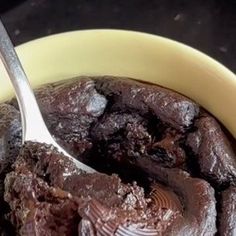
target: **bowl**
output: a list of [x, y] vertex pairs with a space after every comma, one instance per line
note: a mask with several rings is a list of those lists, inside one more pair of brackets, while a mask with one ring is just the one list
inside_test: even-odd
[[[30, 81], [34, 88], [42, 84], [82, 75], [111, 75], [131, 77], [140, 80], [151, 82], [172, 89], [185, 95], [196, 101], [220, 120], [236, 139], [236, 111], [235, 107], [236, 97], [236, 76], [224, 66], [208, 56], [190, 47], [175, 41], [165, 38], [144, 33], [120, 30], [84, 30], [59, 34], [35, 40], [16, 47], [17, 52]], [[13, 91], [8, 78], [2, 64], [0, 64], [0, 101], [4, 101], [13, 96]]]

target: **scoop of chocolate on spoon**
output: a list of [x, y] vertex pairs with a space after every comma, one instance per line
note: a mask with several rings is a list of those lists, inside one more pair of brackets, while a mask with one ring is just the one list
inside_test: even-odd
[[22, 132], [23, 130], [22, 139], [23, 143], [27, 141], [33, 141], [41, 143], [51, 144], [57, 148], [59, 152], [61, 152], [75, 163], [77, 167], [89, 173], [95, 172], [95, 170], [88, 166], [80, 162], [68, 154], [62, 147], [57, 144], [48, 130], [44, 121], [35, 97], [23, 68], [16, 53], [13, 45], [10, 39], [4, 26], [0, 19], [0, 57], [4, 65], [14, 89], [20, 109], [22, 126]]

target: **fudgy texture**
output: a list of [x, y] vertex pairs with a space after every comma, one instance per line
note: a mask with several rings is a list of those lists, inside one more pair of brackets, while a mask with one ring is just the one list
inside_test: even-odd
[[12, 106], [8, 104], [0, 104], [0, 175], [3, 175], [8, 172], [11, 166], [14, 162], [16, 157], [18, 154], [19, 149], [21, 145], [21, 133], [20, 114], [18, 110], [17, 110]]
[[[164, 232], [171, 222], [181, 215], [180, 209], [174, 209], [156, 208], [156, 204], [151, 204], [151, 198], [145, 198], [144, 190], [135, 183], [124, 185], [117, 175], [108, 176], [100, 173], [88, 174], [76, 168], [72, 162], [49, 146], [33, 143], [26, 143], [21, 152], [15, 164], [14, 172], [10, 172], [5, 179], [5, 199], [9, 204], [11, 208], [10, 218], [13, 224], [17, 226], [17, 230], [22, 235], [76, 235], [78, 230], [78, 235], [90, 235], [89, 232], [93, 232], [96, 235], [106, 235], [106, 230], [111, 235], [118, 233], [118, 235], [128, 235], [131, 227], [138, 232], [144, 230], [151, 232], [155, 235], [159, 232]], [[119, 233], [120, 230], [128, 233]]]
[[[84, 77], [43, 86], [35, 91], [39, 104], [48, 127], [60, 144], [75, 156], [98, 170], [109, 174], [86, 174], [74, 167], [71, 163], [49, 147], [31, 143], [22, 148], [13, 169], [9, 168], [18, 154], [20, 143], [20, 129], [19, 114], [15, 100], [11, 101], [11, 105], [1, 105], [13, 113], [8, 118], [9, 125], [5, 126], [0, 135], [15, 138], [14, 131], [18, 131], [16, 145], [12, 145], [14, 152], [9, 153], [9, 145], [4, 142], [2, 148], [5, 152], [0, 161], [0, 167], [4, 167], [0, 181], [4, 179], [6, 173], [12, 170], [7, 176], [5, 182], [5, 200], [9, 203], [11, 211], [9, 217], [21, 235], [171, 235], [214, 235], [218, 229], [219, 235], [234, 235], [234, 213], [228, 212], [234, 209], [233, 201], [236, 172], [236, 157], [232, 145], [216, 120], [191, 100], [170, 90], [154, 85], [141, 83], [127, 78], [106, 77]], [[10, 129], [13, 123], [17, 128]], [[111, 173], [118, 173], [119, 177]], [[0, 114], [0, 125], [2, 117]]]
[[144, 159], [139, 161], [140, 167], [147, 172], [150, 177], [155, 179], [163, 183], [173, 189], [178, 196], [182, 198], [182, 201], [185, 209], [184, 216], [177, 219], [167, 230], [166, 235], [214, 235], [216, 232], [216, 202], [214, 194], [215, 194], [214, 189], [210, 185], [210, 184], [203, 180], [198, 178], [193, 178], [186, 172], [176, 168], [170, 169], [165, 168], [158, 166], [154, 166]]
[[1, 235], [10, 235], [14, 234], [14, 231], [9, 223], [4, 219], [4, 215], [9, 211], [9, 207], [7, 205], [4, 201], [3, 197], [4, 193], [4, 179], [6, 174], [11, 170], [11, 166], [14, 162], [18, 154], [21, 144], [21, 132], [20, 115], [19, 111], [12, 106], [8, 104], [0, 104], [0, 231]]
[[[85, 77], [80, 80], [70, 80], [47, 85], [40, 88], [35, 91], [38, 102], [49, 129], [54, 135], [58, 141], [60, 143], [68, 149], [71, 153], [79, 158], [83, 158], [92, 147], [92, 140], [90, 139], [89, 130], [91, 125], [97, 122], [98, 117], [102, 115], [106, 107], [107, 99], [96, 91], [94, 81], [87, 77]], [[15, 100], [13, 104], [17, 104]]]
[[220, 126], [214, 118], [207, 115], [205, 115], [196, 120], [194, 124], [196, 128], [196, 131], [188, 134], [186, 142], [186, 145], [188, 145], [196, 156], [198, 161], [201, 173], [213, 183], [216, 185], [224, 185], [235, 182], [236, 178], [236, 161], [235, 154], [231, 145], [225, 134], [223, 132]]
[[113, 99], [113, 110], [135, 110], [143, 115], [153, 113], [156, 117], [169, 126], [177, 129], [182, 131], [187, 128], [192, 124], [194, 117], [196, 117], [199, 111], [198, 105], [193, 102], [189, 99], [181, 95], [164, 88], [148, 84], [144, 85], [141, 83], [130, 80], [126, 80], [122, 79], [115, 80], [111, 77], [106, 76], [96, 81], [96, 89], [107, 97]]

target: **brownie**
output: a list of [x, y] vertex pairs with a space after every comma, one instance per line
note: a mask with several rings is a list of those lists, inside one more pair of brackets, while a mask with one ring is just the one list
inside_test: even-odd
[[196, 156], [199, 164], [201, 173], [209, 179], [212, 183], [219, 185], [225, 185], [231, 182], [235, 182], [236, 174], [236, 157], [232, 147], [229, 141], [226, 136], [223, 132], [220, 126], [214, 118], [207, 115], [201, 117], [197, 120], [195, 122], [196, 131], [188, 134], [186, 145], [188, 145]]
[[114, 78], [109, 76], [105, 76], [96, 80], [96, 89], [107, 97], [113, 101], [113, 110], [135, 110], [142, 114], [149, 114], [150, 112], [156, 115], [158, 119], [165, 123], [171, 127], [175, 128], [182, 131], [188, 128], [192, 124], [193, 120], [198, 114], [199, 110], [199, 106], [193, 102], [189, 99], [177, 93], [172, 91], [155, 85], [145, 84], [138, 82], [132, 80], [119, 78], [114, 80]]
[[[182, 205], [180, 199], [172, 192], [168, 189], [160, 186], [155, 186], [155, 192], [152, 192], [149, 197], [145, 197], [144, 190], [135, 183], [129, 184], [123, 184], [117, 175], [107, 175], [100, 173], [88, 174], [80, 170], [67, 158], [48, 145], [33, 143], [28, 142], [22, 148], [20, 154], [14, 166], [14, 171], [9, 173], [5, 180], [5, 199], [9, 204], [11, 208], [10, 218], [12, 223], [16, 226], [18, 232], [22, 235], [75, 235], [78, 230], [78, 235], [90, 235], [89, 231], [96, 235], [114, 235], [127, 235], [136, 231], [138, 235], [155, 235], [166, 230], [171, 222], [182, 216]], [[155, 197], [155, 202], [150, 198]]]
[[176, 221], [171, 226], [166, 233], [166, 235], [215, 235], [216, 231], [216, 205], [215, 192], [209, 183], [202, 179], [197, 178], [193, 178], [186, 172], [180, 169], [176, 168], [165, 168], [158, 166], [154, 166], [144, 159], [139, 161], [139, 165], [154, 179], [163, 183], [168, 186], [178, 194], [182, 200], [185, 211], [184, 212], [184, 217], [180, 218]]
[[77, 78], [45, 85], [34, 91], [49, 130], [60, 144], [76, 158], [96, 169], [97, 173], [89, 174], [79, 169], [68, 159], [51, 146], [43, 144], [29, 142], [21, 146], [21, 133], [18, 107], [15, 98], [10, 103], [0, 105], [0, 134], [3, 138], [0, 164], [2, 176], [0, 183], [5, 179], [5, 190], [2, 184], [6, 206], [5, 219], [0, 220], [0, 231], [6, 222], [13, 225], [18, 235], [128, 235], [216, 235], [234, 235], [234, 208], [236, 167], [235, 142], [217, 120], [196, 103], [188, 98], [171, 90], [156, 85], [140, 82], [132, 79], [107, 76], [96, 77], [82, 76]]
[[96, 91], [94, 81], [85, 77], [80, 80], [70, 81], [49, 85], [37, 90], [36, 94], [40, 107], [48, 125], [49, 130], [55, 135], [59, 143], [73, 151], [72, 154], [78, 156], [79, 158], [83, 158], [84, 154], [90, 150], [92, 146], [92, 142], [89, 136], [89, 128], [91, 124], [97, 121], [98, 117], [102, 115], [107, 103], [107, 99]]
[[8, 104], [0, 104], [0, 176], [9, 171], [10, 166], [14, 163], [15, 159], [18, 154], [19, 149], [21, 145], [21, 133], [20, 114], [18, 110], [17, 110], [12, 106]]
[[5, 220], [4, 215], [9, 212], [9, 208], [6, 202], [5, 203], [3, 197], [4, 193], [4, 179], [6, 174], [11, 170], [11, 166], [14, 162], [18, 154], [21, 144], [21, 132], [20, 115], [19, 111], [12, 106], [8, 104], [0, 104], [0, 231], [1, 235], [13, 235], [14, 231], [9, 223]]
[[[87, 77], [77, 78], [71, 80], [49, 84], [37, 89], [35, 93], [37, 99], [42, 113], [49, 130], [51, 131], [59, 143], [64, 147], [74, 156], [78, 157], [78, 159], [85, 159], [86, 155], [91, 149], [93, 144], [89, 136], [89, 129], [92, 123], [96, 122], [98, 118], [103, 114], [107, 101], [105, 97], [96, 91], [94, 81]], [[12, 104], [17, 107], [16, 99], [13, 99]]]

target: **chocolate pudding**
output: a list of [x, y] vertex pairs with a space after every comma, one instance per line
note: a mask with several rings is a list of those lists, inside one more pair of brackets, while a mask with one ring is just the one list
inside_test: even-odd
[[76, 158], [96, 169], [96, 173], [87, 173], [79, 169], [66, 157], [50, 145], [30, 142], [21, 145], [21, 125], [18, 107], [15, 99], [0, 105], [0, 195], [1, 207], [0, 232], [4, 235], [53, 235], [106, 236], [161, 235], [165, 236], [200, 235], [233, 235], [236, 230], [235, 218], [236, 178], [236, 156], [233, 148], [235, 142], [214, 117], [193, 101], [171, 90], [159, 86], [136, 81], [131, 79], [107, 76], [99, 77], [87, 77], [86, 76], [42, 86], [34, 92], [47, 125], [57, 142]]

